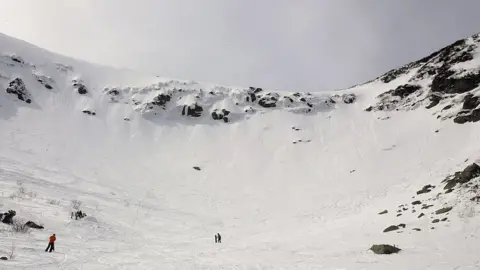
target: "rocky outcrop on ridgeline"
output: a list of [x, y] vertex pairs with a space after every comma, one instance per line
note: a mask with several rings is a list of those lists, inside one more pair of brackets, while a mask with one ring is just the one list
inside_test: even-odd
[[434, 111], [434, 115], [443, 120], [454, 118], [454, 122], [460, 124], [480, 121], [480, 109], [477, 109], [479, 102], [480, 70], [479, 51], [480, 38], [478, 34], [469, 38], [460, 40], [424, 58], [388, 72], [375, 80], [385, 83], [390, 83], [401, 77], [405, 80], [405, 76], [409, 76], [408, 83], [397, 86], [379, 95], [377, 103], [367, 108], [366, 111], [395, 111], [416, 109], [420, 107], [431, 109], [443, 104], [439, 110]]

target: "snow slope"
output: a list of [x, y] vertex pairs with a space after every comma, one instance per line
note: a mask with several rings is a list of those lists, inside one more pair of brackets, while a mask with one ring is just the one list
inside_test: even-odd
[[[16, 210], [17, 218], [43, 224], [44, 230], [31, 230], [26, 234], [12, 232], [10, 225], [0, 224], [0, 256], [8, 255], [15, 245], [14, 259], [0, 263], [6, 269], [387, 269], [479, 269], [479, 207], [469, 199], [476, 194], [477, 177], [446, 194], [441, 181], [480, 158], [480, 127], [474, 120], [476, 107], [467, 109], [460, 106], [469, 93], [474, 97], [479, 89], [475, 79], [469, 80], [474, 87], [462, 92], [442, 90], [440, 104], [452, 104], [452, 112], [439, 119], [435, 116], [442, 111], [440, 106], [427, 109], [431, 99], [433, 81], [451, 68], [457, 70], [442, 80], [443, 85], [459, 85], [451, 77], [477, 74], [479, 63], [476, 48], [453, 49], [448, 59], [440, 58], [445, 52], [390, 72], [370, 82], [343, 91], [312, 93], [286, 93], [251, 87], [231, 87], [187, 81], [169, 80], [132, 71], [97, 66], [55, 54], [0, 34], [0, 161], [1, 211]], [[382, 256], [367, 250], [371, 244], [396, 244], [403, 249], [398, 255]], [[87, 218], [78, 221], [70, 219], [71, 202], [80, 199]], [[45, 253], [48, 235], [57, 234], [56, 253]], [[470, 50], [471, 59], [463, 62], [453, 60], [464, 50]], [[383, 234], [386, 226], [406, 224], [404, 229]], [[435, 215], [434, 211], [446, 206], [454, 207], [448, 214]], [[474, 115], [461, 124], [449, 119], [463, 115]], [[425, 64], [434, 70], [421, 78], [417, 76]], [[416, 195], [427, 183], [437, 186], [427, 193]], [[397, 88], [406, 84], [420, 85], [412, 92]], [[213, 237], [219, 231], [224, 243], [215, 245]], [[472, 37], [463, 42], [475, 47], [479, 39]], [[449, 217], [446, 221], [431, 223], [438, 217]], [[415, 199], [422, 202], [417, 207], [411, 204]], [[387, 214], [377, 215], [386, 208]]]

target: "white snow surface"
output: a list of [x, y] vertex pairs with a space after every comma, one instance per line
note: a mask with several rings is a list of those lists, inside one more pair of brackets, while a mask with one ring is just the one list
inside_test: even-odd
[[[374, 103], [377, 95], [408, 81], [408, 74], [387, 84], [376, 81], [343, 91], [312, 95], [313, 111], [305, 114], [302, 105], [282, 106], [275, 109], [252, 108], [258, 113], [245, 113], [243, 88], [160, 79], [156, 76], [98, 66], [58, 55], [0, 34], [0, 211], [15, 210], [19, 219], [30, 220], [45, 226], [44, 230], [31, 230], [24, 234], [12, 232], [10, 225], [0, 224], [0, 256], [8, 256], [15, 245], [14, 259], [0, 262], [0, 269], [388, 269], [480, 269], [480, 227], [479, 208], [462, 189], [440, 195], [424, 218], [419, 219], [420, 208], [411, 214], [411, 201], [433, 199], [444, 188], [440, 183], [446, 176], [464, 168], [480, 157], [480, 124], [459, 125], [449, 121], [439, 121], [423, 108], [405, 112], [364, 112], [365, 108]], [[13, 78], [22, 78], [32, 96], [33, 103], [27, 104], [4, 90]], [[174, 89], [187, 89], [165, 108], [149, 109], [147, 103], [160, 91], [167, 92]], [[198, 119], [181, 116], [182, 107], [197, 102], [210, 110]], [[368, 250], [372, 244], [398, 245], [403, 251], [394, 255], [377, 255]], [[223, 108], [230, 110], [235, 121], [226, 123], [210, 120], [210, 111]], [[444, 206], [454, 206], [446, 222], [432, 224], [431, 212]], [[89, 215], [83, 220], [70, 220], [71, 203], [73, 199], [82, 201], [81, 209]], [[330, 96], [355, 93], [358, 98], [354, 104], [329, 103]], [[80, 96], [72, 85], [74, 79], [83, 81], [89, 90], [88, 94]], [[56, 252], [45, 253], [48, 238], [53, 233], [57, 235]], [[405, 223], [404, 233], [382, 233], [386, 226]], [[439, 187], [430, 193], [417, 196], [415, 192], [428, 183]], [[398, 204], [409, 204], [409, 210], [396, 217]], [[104, 91], [119, 89], [115, 102]], [[51, 83], [52, 89], [44, 88], [36, 75]], [[218, 231], [222, 236], [222, 244], [214, 244], [214, 235]], [[20, 56], [24, 63], [12, 62], [11, 55]], [[85, 109], [97, 112], [94, 117], [81, 112]], [[209, 90], [221, 93], [208, 97]], [[377, 215], [385, 208], [389, 214]]]

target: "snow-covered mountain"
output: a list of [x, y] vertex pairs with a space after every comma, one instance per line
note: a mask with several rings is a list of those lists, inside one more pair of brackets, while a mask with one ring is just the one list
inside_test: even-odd
[[[480, 60], [478, 35], [461, 40], [422, 59], [391, 71], [369, 82], [341, 91], [306, 93], [299, 90], [294, 93], [251, 87], [234, 87], [162, 78], [158, 76], [94, 65], [52, 53], [8, 36], [0, 35], [0, 158], [1, 212], [16, 211], [15, 220], [32, 221], [45, 227], [24, 233], [14, 232], [12, 225], [1, 224], [0, 256], [9, 256], [14, 245], [13, 258], [1, 263], [8, 268], [45, 269], [409, 269], [478, 269], [480, 265], [476, 251], [479, 247], [478, 195], [480, 144], [479, 108]], [[402, 250], [398, 255], [382, 256], [367, 250], [372, 244], [398, 245]], [[80, 208], [88, 216], [79, 220], [71, 219], [72, 201], [81, 202]], [[44, 253], [51, 233], [57, 234], [56, 253]], [[222, 233], [222, 244], [215, 244], [213, 237], [216, 232]]]

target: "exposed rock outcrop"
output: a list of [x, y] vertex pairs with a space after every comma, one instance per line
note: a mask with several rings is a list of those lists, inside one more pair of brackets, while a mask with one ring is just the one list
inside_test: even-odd
[[30, 93], [26, 87], [22, 79], [18, 78], [17, 78], [10, 82], [8, 87], [5, 91], [10, 94], [16, 95], [18, 99], [25, 102], [29, 104], [32, 102], [32, 97]]

